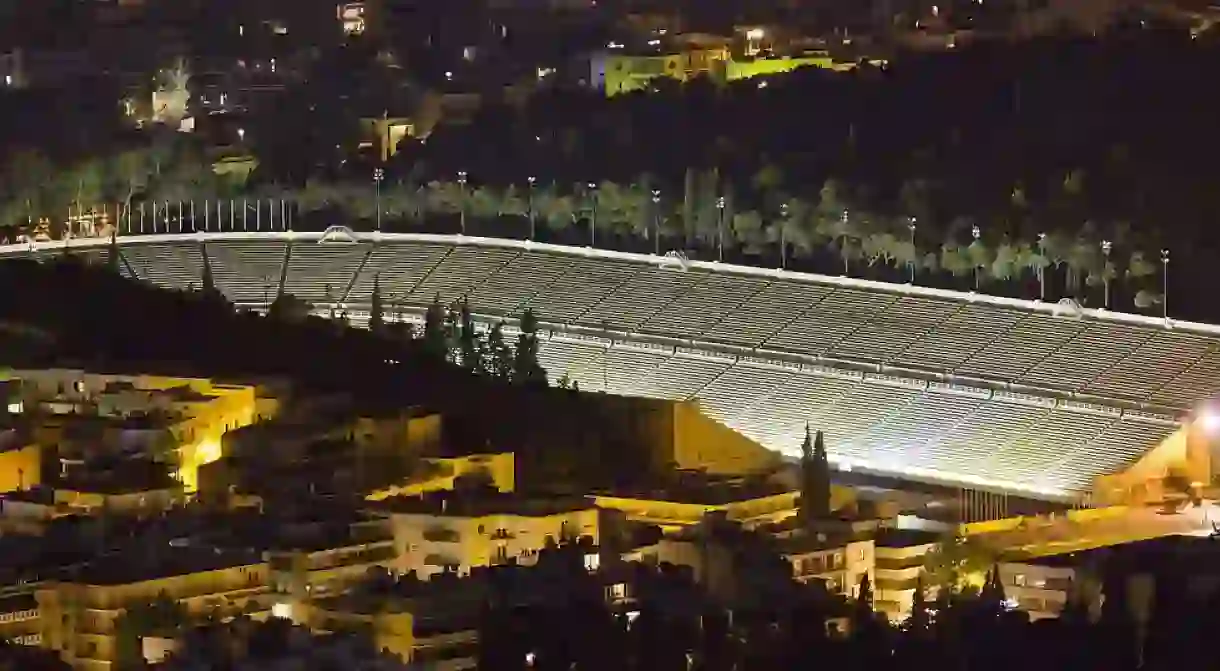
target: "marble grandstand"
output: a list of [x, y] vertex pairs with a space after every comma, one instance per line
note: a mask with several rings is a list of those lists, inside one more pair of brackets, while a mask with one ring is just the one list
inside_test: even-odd
[[[837, 466], [905, 477], [1051, 496], [1071, 496], [1087, 491], [1100, 476], [1123, 470], [1180, 428], [1183, 415], [1220, 390], [1220, 328], [925, 288], [863, 281], [506, 240], [411, 234], [281, 233], [214, 233], [120, 237], [124, 274], [176, 289], [200, 285], [205, 254], [217, 287], [238, 304], [259, 308], [282, 289], [326, 311], [338, 304], [357, 324], [366, 319], [374, 278], [378, 277], [390, 320], [399, 314], [414, 321], [437, 293], [445, 302], [466, 296], [483, 321], [511, 320], [529, 306], [543, 326], [542, 360], [554, 379], [566, 373], [583, 390], [699, 401], [704, 411], [772, 449], [796, 452], [805, 422], [825, 430]], [[0, 248], [0, 256], [58, 253], [62, 243], [49, 243], [43, 253], [28, 245]], [[73, 242], [82, 254], [104, 255], [106, 241]]]

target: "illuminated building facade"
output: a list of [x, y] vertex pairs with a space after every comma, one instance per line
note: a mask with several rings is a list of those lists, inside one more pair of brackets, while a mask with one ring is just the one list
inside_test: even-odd
[[450, 493], [443, 492], [414, 498], [398, 497], [381, 501], [378, 507], [390, 515], [398, 555], [393, 569], [401, 573], [411, 572], [424, 579], [449, 570], [466, 575], [474, 568], [512, 563], [531, 564], [542, 550], [565, 539], [585, 538], [596, 544], [600, 537], [600, 510], [583, 496], [566, 499], [529, 499], [486, 491], [471, 492], [459, 491]]
[[149, 454], [175, 463], [178, 477], [187, 492], [196, 490], [198, 467], [221, 457], [221, 437], [227, 432], [274, 415], [279, 405], [250, 385], [218, 383], [208, 379], [134, 375], [99, 374], [80, 370], [13, 370], [0, 374], [0, 380], [9, 382], [8, 423], [24, 427], [39, 448], [56, 450], [60, 475], [66, 475], [92, 458], [107, 455]]
[[144, 557], [129, 553], [101, 558], [61, 578], [42, 584], [36, 594], [40, 614], [42, 647], [58, 651], [65, 661], [82, 670], [111, 669], [117, 655], [117, 622], [129, 607], [151, 603], [160, 597], [174, 600], [190, 614], [203, 615], [209, 612], [246, 612], [262, 610], [259, 599], [266, 591], [268, 568], [257, 554], [221, 552], [211, 548], [169, 548], [150, 548]]

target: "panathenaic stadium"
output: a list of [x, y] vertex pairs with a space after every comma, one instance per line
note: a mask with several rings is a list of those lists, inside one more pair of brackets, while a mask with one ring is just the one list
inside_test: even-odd
[[[205, 256], [217, 287], [237, 304], [259, 308], [283, 290], [325, 311], [336, 305], [358, 323], [366, 320], [374, 278], [378, 278], [388, 317], [416, 320], [437, 293], [446, 302], [465, 296], [481, 320], [509, 322], [530, 307], [541, 322], [542, 358], [553, 380], [566, 375], [586, 391], [698, 401], [705, 412], [766, 446], [788, 453], [798, 451], [806, 422], [825, 431], [837, 467], [911, 479], [1061, 499], [1096, 492], [1100, 475], [1125, 474], [1102, 480], [1102, 489], [1119, 490], [1174, 463], [1210, 471], [1208, 453], [1193, 436], [1202, 431], [1196, 410], [1220, 389], [1220, 327], [912, 286], [500, 239], [418, 234], [358, 233], [335, 227], [324, 233], [236, 232], [119, 236], [123, 273], [158, 285], [183, 289], [200, 285]], [[0, 257], [53, 255], [70, 246], [77, 254], [102, 258], [110, 241], [104, 238], [0, 246]]]

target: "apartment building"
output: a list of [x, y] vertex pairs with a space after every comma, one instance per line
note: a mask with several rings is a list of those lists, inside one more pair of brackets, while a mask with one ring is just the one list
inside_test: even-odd
[[600, 510], [584, 497], [532, 499], [488, 488], [472, 491], [437, 492], [417, 497], [392, 497], [370, 504], [390, 517], [398, 557], [393, 568], [400, 573], [412, 572], [424, 579], [449, 570], [466, 575], [475, 567], [513, 563], [532, 564], [542, 549], [566, 539], [586, 538], [596, 545], [600, 537]]
[[210, 611], [247, 612], [265, 609], [261, 599], [267, 591], [268, 567], [258, 553], [221, 550], [213, 547], [171, 546], [150, 546], [142, 553], [131, 550], [103, 556], [91, 562], [67, 570], [61, 575], [40, 585], [36, 591], [42, 647], [58, 651], [65, 661], [82, 670], [110, 670], [118, 657], [119, 634], [117, 622], [129, 608], [150, 603], [163, 598], [174, 600], [190, 614], [202, 616]]

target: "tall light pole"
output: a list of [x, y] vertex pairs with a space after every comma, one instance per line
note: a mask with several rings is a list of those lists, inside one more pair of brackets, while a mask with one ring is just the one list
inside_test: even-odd
[[1168, 269], [1170, 258], [1170, 253], [1168, 249], [1161, 249], [1161, 259], [1163, 267], [1162, 278], [1162, 296], [1163, 318], [1168, 320]]
[[843, 262], [843, 271], [842, 276], [845, 277], [849, 276], [849, 255], [847, 252], [847, 234], [850, 218], [848, 209], [844, 209], [841, 216], [843, 234], [840, 243], [840, 250]]
[[1047, 261], [1046, 256], [1046, 240], [1047, 234], [1041, 231], [1038, 235], [1039, 263], [1037, 275], [1038, 275], [1039, 288], [1040, 292], [1039, 301], [1045, 301], [1046, 295], [1046, 280], [1045, 273]]
[[789, 211], [789, 207], [788, 203], [781, 203], [780, 208], [781, 217], [779, 223], [780, 233], [781, 269], [786, 269], [786, 229]]
[[381, 232], [381, 224], [382, 210], [380, 204], [380, 186], [384, 178], [384, 172], [382, 168], [378, 167], [373, 170], [373, 179], [375, 187], [376, 227], [377, 232]]
[[532, 242], [535, 238], [536, 228], [536, 222], [534, 208], [534, 188], [536, 181], [536, 177], [530, 175], [527, 179], [528, 185], [527, 203], [530, 231], [530, 239]]
[[1104, 240], [1100, 243], [1103, 256], [1103, 282], [1104, 286], [1103, 305], [1106, 310], [1110, 310], [1110, 266], [1109, 262], [1112, 245], [1111, 241]]
[[460, 189], [460, 232], [464, 235], [466, 231], [466, 194], [467, 172], [463, 170], [458, 172], [457, 176]]
[[718, 261], [723, 262], [723, 257], [724, 220], [724, 215], [726, 203], [725, 197], [721, 196], [717, 198], [716, 205], [718, 211], [717, 228]]
[[589, 182], [587, 186], [590, 202], [591, 209], [590, 224], [590, 247], [595, 247], [596, 243], [596, 228], [598, 204], [598, 195], [597, 184], [593, 182]]
[[[980, 266], [974, 264], [974, 269], [975, 278], [974, 287], [974, 291], [977, 292], [980, 286], [981, 270]], [[979, 226], [973, 225], [971, 231], [974, 242], [972, 246], [978, 244], [981, 236], [981, 230]]]
[[661, 191], [658, 189], [653, 189], [651, 193], [653, 209], [653, 229], [654, 255], [659, 256], [660, 254], [659, 248], [660, 244], [659, 234], [660, 212]]
[[913, 285], [915, 281], [916, 267], [916, 262], [918, 255], [916, 244], [916, 238], [917, 220], [915, 216], [909, 217], [908, 225], [912, 257], [909, 263], [909, 283]]

